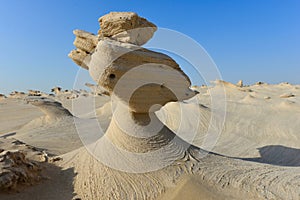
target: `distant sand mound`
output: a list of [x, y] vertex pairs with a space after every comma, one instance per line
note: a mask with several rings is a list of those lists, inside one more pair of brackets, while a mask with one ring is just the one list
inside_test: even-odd
[[295, 95], [291, 93], [286, 93], [281, 95], [280, 94], [280, 98], [288, 98], [295, 97]]
[[240, 86], [233, 84], [232, 83], [221, 80], [217, 80], [212, 82], [217, 85], [221, 85], [229, 88], [237, 88]]
[[8, 97], [12, 98], [21, 99], [27, 96], [24, 92], [23, 92], [14, 91], [10, 93]]
[[60, 120], [63, 118], [73, 117], [73, 115], [66, 109], [62, 106], [62, 104], [54, 100], [46, 98], [27, 98], [26, 101], [39, 108], [41, 111], [45, 113], [46, 122], [47, 121], [52, 122]]
[[236, 84], [231, 83], [226, 81], [220, 80], [215, 80], [217, 81], [212, 81], [212, 83], [213, 83], [217, 86], [222, 87], [227, 91], [225, 92], [237, 91], [248, 92], [252, 92], [252, 90], [250, 88], [243, 85], [243, 81], [241, 80]]
[[[27, 143], [28, 144], [42, 148], [43, 148], [54, 154], [60, 154], [68, 152], [77, 148], [82, 145], [74, 124], [74, 119], [72, 114], [66, 109], [62, 105], [62, 104], [53, 100], [45, 98], [28, 98], [27, 101], [33, 105], [39, 108], [45, 115], [35, 119], [25, 125], [19, 130], [17, 132], [16, 138]], [[66, 140], [69, 143], [65, 143]]]

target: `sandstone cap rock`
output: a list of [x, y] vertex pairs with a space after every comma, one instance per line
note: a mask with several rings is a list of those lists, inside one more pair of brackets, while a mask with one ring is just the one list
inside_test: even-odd
[[88, 59], [90, 55], [94, 50], [97, 45], [98, 41], [98, 36], [95, 35], [91, 33], [81, 30], [74, 30], [73, 32], [76, 37], [74, 43], [73, 43], [77, 48], [76, 50], [72, 50], [69, 54], [68, 56], [78, 65], [84, 68], [84, 69], [88, 69], [86, 62]]
[[98, 31], [99, 37], [110, 37], [118, 41], [134, 44], [140, 46], [144, 44], [151, 39], [153, 35], [157, 28], [154, 24], [139, 16], [133, 12], [110, 12], [110, 13], [99, 18], [99, 21], [101, 29]]

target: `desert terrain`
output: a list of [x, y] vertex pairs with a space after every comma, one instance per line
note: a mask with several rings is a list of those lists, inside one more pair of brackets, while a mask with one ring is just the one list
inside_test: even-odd
[[271, 84], [260, 82], [245, 86], [241, 80], [237, 84], [213, 79], [210, 85], [192, 86], [189, 78], [175, 61], [167, 55], [141, 47], [153, 36], [157, 28], [154, 24], [132, 12], [112, 12], [99, 19], [100, 29], [97, 35], [80, 30], [74, 30], [76, 49], [70, 52], [69, 57], [78, 65], [89, 72], [96, 84], [86, 83], [86, 88], [79, 90], [55, 87], [48, 93], [32, 90], [21, 92], [15, 91], [9, 94], [0, 96], [0, 200], [31, 199], [88, 200], [97, 199], [157, 199], [161, 200], [178, 199], [296, 199], [300, 199], [300, 86], [287, 83]]
[[[227, 96], [227, 108], [224, 128], [214, 147], [211, 151], [222, 155], [221, 161], [205, 158], [201, 161], [201, 172], [197, 178], [193, 176], [192, 182], [188, 177], [180, 180], [179, 187], [166, 192], [161, 199], [180, 199], [184, 198], [197, 199], [223, 199], [240, 199], [243, 194], [245, 198], [262, 199], [299, 199], [300, 175], [300, 147], [299, 122], [300, 108], [299, 104], [300, 86], [284, 83], [273, 85], [262, 83], [241, 87], [225, 82], [219, 82], [213, 87], [202, 86], [196, 88], [200, 93], [194, 97], [202, 104], [196, 104], [194, 99], [181, 103], [169, 103], [156, 113], [175, 134], [178, 129], [178, 121], [181, 120], [182, 132], [189, 132], [191, 126], [198, 128], [192, 144], [201, 148], [210, 116], [210, 93], [224, 84]], [[80, 181], [97, 181], [92, 178], [97, 173], [96, 166], [85, 166], [86, 159], [91, 159], [87, 152], [78, 152], [84, 151], [73, 120], [69, 113], [65, 113], [60, 116], [57, 112], [53, 117], [53, 121], [45, 119], [48, 115], [32, 103], [27, 103], [26, 98], [30, 98], [27, 93], [21, 97], [11, 95], [1, 100], [0, 116], [1, 120], [1, 150], [6, 151], [15, 151], [24, 153], [26, 160], [36, 162], [40, 169], [34, 172], [34, 178], [38, 172], [39, 180], [21, 177], [13, 178], [8, 183], [5, 175], [6, 161], [1, 158], [1, 187], [3, 191], [0, 195], [1, 199], [32, 199], [32, 195], [39, 199], [75, 199], [77, 194], [89, 192], [83, 188], [74, 188], [74, 181], [80, 177]], [[72, 110], [72, 101], [87, 98], [95, 97], [97, 103], [96, 116], [104, 128], [108, 127], [112, 113], [108, 95], [96, 96], [89, 91], [86, 96], [80, 95], [75, 99], [69, 99], [70, 94], [62, 92], [61, 94], [35, 98], [61, 103], [65, 109]], [[180, 119], [180, 106], [184, 107], [184, 117]], [[57, 109], [63, 107], [59, 104], [54, 104], [52, 109]], [[201, 120], [196, 127], [196, 116], [201, 116]], [[92, 118], [92, 114], [88, 113], [82, 119]], [[99, 161], [94, 160], [94, 165]], [[86, 199], [79, 195], [78, 198]], [[49, 107], [49, 113], [53, 111]], [[76, 162], [71, 161], [76, 158]]]

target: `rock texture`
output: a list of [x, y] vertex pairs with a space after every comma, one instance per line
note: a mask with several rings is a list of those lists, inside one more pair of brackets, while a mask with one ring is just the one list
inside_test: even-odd
[[14, 139], [4, 139], [0, 137], [0, 142], [1, 146], [0, 151], [0, 191], [5, 191], [16, 190], [20, 187], [31, 185], [41, 180], [41, 172], [42, 168], [41, 163], [48, 161], [48, 157], [46, 153], [24, 143]]
[[94, 50], [98, 42], [98, 37], [93, 34], [90, 33], [85, 31], [79, 30], [74, 30], [74, 35], [76, 35], [76, 38], [74, 42], [74, 45], [84, 51], [90, 53]]
[[122, 42], [134, 44], [140, 46], [144, 44], [151, 39], [154, 33], [157, 29], [155, 25], [152, 23], [132, 12], [112, 12], [100, 18], [99, 17], [100, 26], [101, 28], [98, 33], [101, 38], [108, 37], [116, 40]]
[[[181, 101], [192, 97], [197, 93], [190, 89], [191, 83], [189, 79], [174, 60], [167, 55], [149, 50], [138, 46], [148, 41], [156, 30], [156, 26], [134, 13], [129, 12], [119, 13], [113, 12], [100, 18], [100, 24], [99, 39], [97, 44], [95, 44], [96, 39], [94, 35], [83, 31], [75, 31], [76, 38], [74, 43], [77, 49], [72, 51], [69, 55], [75, 63], [88, 70], [92, 78], [102, 87], [112, 94], [113, 93], [130, 107], [133, 112], [140, 113], [147, 113], [153, 104], [157, 104], [162, 106], [171, 101]], [[125, 32], [131, 31], [133, 28], [135, 34], [124, 37]], [[144, 30], [145, 26], [151, 29]], [[128, 37], [129, 40], [123, 39]], [[133, 41], [132, 39], [140, 41]]]
[[86, 63], [90, 56], [90, 55], [94, 50], [96, 46], [98, 41], [98, 37], [91, 33], [85, 32], [87, 31], [78, 30], [74, 30], [73, 32], [76, 36], [76, 38], [74, 42], [74, 44], [77, 48], [77, 49], [70, 52], [69, 57], [71, 57], [76, 64], [86, 69], [88, 69], [88, 67]]
[[97, 46], [97, 51], [91, 56], [91, 60], [89, 63], [89, 72], [93, 79], [101, 86], [118, 97], [125, 102], [130, 104], [130, 108], [135, 112], [148, 112], [150, 105], [157, 104], [164, 105], [168, 102], [188, 99], [194, 96], [196, 93], [189, 88], [191, 85], [189, 78], [185, 75], [176, 62], [171, 58], [164, 54], [151, 51], [143, 48], [139, 48], [136, 46], [118, 42], [108, 39], [100, 40]]
[[37, 176], [37, 174], [40, 169], [38, 165], [36, 163], [25, 158], [25, 154], [19, 151], [8, 151], [0, 150], [0, 190], [14, 189], [16, 188], [18, 184], [29, 184], [34, 181], [38, 181], [39, 179]]
[[42, 92], [37, 90], [28, 90], [28, 96], [42, 96]]
[[51, 92], [54, 92], [56, 96], [57, 95], [60, 94], [62, 92], [62, 88], [60, 87], [55, 87], [51, 89]]
[[27, 95], [23, 92], [14, 91], [10, 93], [9, 96], [11, 98], [15, 98], [20, 99], [25, 97]]
[[70, 52], [69, 57], [78, 65], [88, 70], [88, 63], [90, 59], [90, 54], [92, 54], [98, 44], [98, 40], [108, 38], [125, 43], [135, 44], [139, 46], [144, 44], [151, 39], [154, 33], [157, 29], [155, 25], [143, 18], [139, 17], [136, 13], [128, 12], [112, 12], [104, 16], [99, 19], [101, 29], [99, 31], [97, 36], [93, 34], [85, 31], [79, 30], [74, 30], [73, 34], [77, 36], [73, 44], [78, 48]]

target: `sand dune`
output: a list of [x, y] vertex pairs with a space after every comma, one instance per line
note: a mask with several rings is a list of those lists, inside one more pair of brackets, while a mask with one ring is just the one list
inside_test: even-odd
[[[38, 98], [31, 99], [25, 99], [46, 114], [33, 120], [26, 124], [16, 132], [18, 134], [14, 137], [29, 144], [37, 147], [46, 149], [50, 152], [58, 155], [75, 149], [81, 146], [80, 139], [76, 133], [76, 129], [74, 125], [74, 121], [73, 116], [67, 109], [63, 108], [60, 103], [50, 99]], [[68, 141], [67, 143], [64, 141]]]

